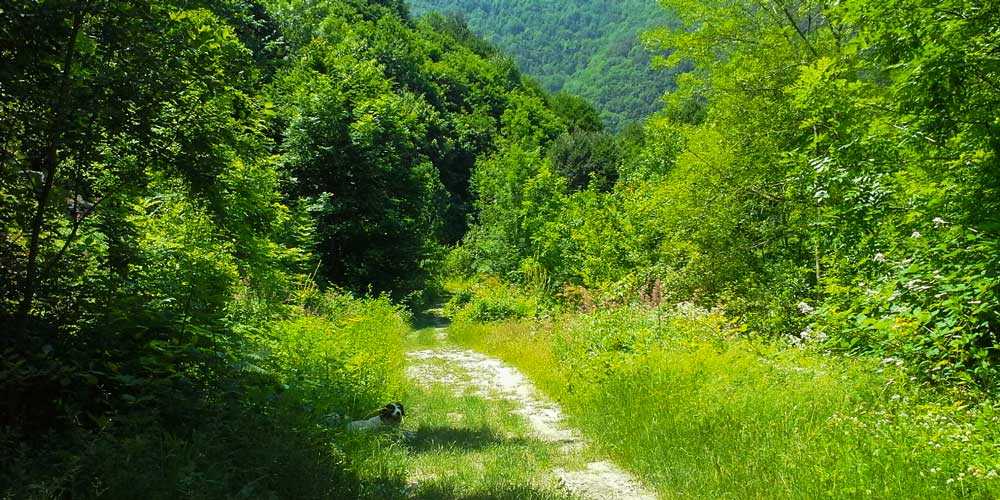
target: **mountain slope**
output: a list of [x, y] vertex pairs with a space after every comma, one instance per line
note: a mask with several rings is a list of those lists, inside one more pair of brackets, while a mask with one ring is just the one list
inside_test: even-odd
[[652, 70], [649, 65], [650, 55], [638, 40], [639, 34], [652, 26], [671, 24], [672, 18], [652, 0], [550, 0], [543, 2], [531, 0], [411, 0], [413, 14], [417, 16], [433, 11], [459, 14], [465, 18], [473, 30], [515, 57], [525, 71], [538, 79], [551, 91], [563, 90], [585, 97], [597, 106], [608, 126], [615, 129], [649, 115], [660, 108], [659, 96], [674, 87], [674, 71]]

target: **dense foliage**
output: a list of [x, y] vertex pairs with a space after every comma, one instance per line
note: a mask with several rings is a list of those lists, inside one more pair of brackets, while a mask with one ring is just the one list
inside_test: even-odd
[[662, 2], [680, 17], [683, 26], [649, 32], [647, 42], [671, 54], [662, 64], [694, 63], [695, 70], [684, 75], [663, 111], [640, 128], [624, 130], [613, 147], [598, 137], [564, 138], [537, 149], [513, 143], [479, 165], [473, 177], [480, 222], [450, 259], [452, 267], [469, 275], [487, 273], [572, 304], [621, 304], [656, 296], [656, 303], [688, 301], [720, 308], [750, 334], [786, 338], [794, 344], [816, 343], [838, 351], [901, 358], [922, 378], [967, 387], [993, 388], [1000, 378], [1000, 220], [998, 186], [1000, 131], [995, 112], [1000, 93], [996, 5], [990, 2], [840, 1], [705, 2], [676, 0]]
[[[411, 16], [403, 0], [57, 0], [7, 2], [0, 9], [0, 410], [0, 496], [128, 496], [139, 489], [154, 496], [386, 497], [404, 490], [401, 469], [372, 464], [382, 438], [355, 440], [330, 423], [330, 412], [358, 416], [399, 394], [406, 311], [431, 298], [436, 275], [449, 273], [459, 284], [445, 309], [464, 322], [539, 317], [560, 309], [615, 309], [540, 339], [510, 338], [551, 348], [567, 391], [577, 383], [580, 405], [609, 406], [608, 396], [631, 392], [639, 405], [663, 387], [632, 383], [643, 376], [681, 382], [679, 394], [699, 389], [682, 367], [697, 366], [741, 387], [760, 379], [775, 384], [744, 399], [764, 417], [791, 402], [793, 425], [833, 420], [844, 398], [859, 396], [869, 421], [878, 421], [877, 377], [841, 391], [838, 382], [872, 372], [870, 359], [831, 378], [798, 379], [788, 402], [778, 384], [789, 378], [754, 364], [789, 351], [775, 346], [812, 346], [827, 352], [869, 354], [908, 371], [907, 380], [950, 388], [957, 400], [1000, 384], [1000, 60], [1000, 6], [985, 1], [873, 0], [663, 0], [664, 12], [628, 2], [504, 2], [479, 2], [466, 12], [474, 27], [504, 35], [485, 42], [458, 15]], [[714, 326], [709, 344], [750, 372], [750, 378], [725, 379], [729, 365], [661, 336], [661, 316], [680, 303]], [[832, 449], [887, 452], [899, 470], [918, 473], [900, 452], [925, 436], [900, 422], [846, 431]], [[643, 70], [646, 57], [667, 68], [689, 67], [659, 112], [643, 124], [621, 127], [629, 117], [645, 115], [672, 79]], [[600, 107], [566, 92], [549, 94], [496, 46], [542, 55], [526, 64], [546, 85], [593, 97]], [[729, 410], [708, 400], [677, 427], [698, 434], [698, 422]], [[947, 461], [983, 469], [992, 434], [966, 457]], [[677, 19], [644, 36], [654, 55], [637, 56], [636, 29]], [[612, 442], [617, 428], [598, 417], [586, 422], [589, 431]], [[671, 449], [645, 428], [634, 447]], [[851, 495], [842, 476], [812, 490]], [[798, 409], [796, 399], [816, 402], [817, 414]], [[982, 418], [958, 429], [995, 421], [984, 404]], [[680, 322], [677, 328], [698, 335], [698, 322]], [[899, 431], [903, 445], [879, 448]], [[813, 445], [789, 439], [788, 449]]]
[[[315, 497], [378, 495], [384, 479], [398, 492], [397, 477], [383, 470], [373, 484], [355, 469], [370, 443], [354, 443], [321, 421], [330, 411], [359, 416], [397, 394], [406, 314], [384, 299], [356, 299], [351, 296], [387, 294], [415, 305], [444, 246], [463, 237], [472, 203], [471, 176], [477, 158], [508, 142], [543, 141], [594, 122], [593, 109], [569, 98], [553, 99], [520, 74], [514, 64], [453, 19], [430, 15], [415, 23], [399, 1], [92, 0], [6, 3], [0, 10], [0, 309], [0, 394], [1, 496], [128, 496], [134, 487], [156, 496], [248, 496]], [[144, 467], [142, 483], [134, 483], [135, 467]]]
[[551, 92], [563, 91], [582, 96], [593, 102], [610, 129], [617, 130], [651, 115], [661, 107], [663, 93], [674, 88], [676, 70], [656, 70], [650, 67], [651, 54], [640, 41], [640, 32], [657, 25], [672, 22], [673, 16], [659, 9], [654, 0], [412, 0], [414, 14], [435, 12], [462, 16], [476, 32], [515, 57], [527, 73], [537, 78]]

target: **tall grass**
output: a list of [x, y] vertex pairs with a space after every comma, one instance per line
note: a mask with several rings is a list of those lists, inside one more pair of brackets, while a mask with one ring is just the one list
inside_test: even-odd
[[217, 378], [206, 382], [207, 390], [193, 391], [158, 401], [154, 396], [147, 406], [98, 423], [84, 422], [63, 433], [29, 440], [26, 436], [0, 433], [0, 498], [134, 498], [137, 494], [147, 498], [380, 498], [401, 494], [405, 487], [405, 460], [389, 450], [394, 438], [378, 434], [357, 436], [346, 433], [341, 425], [328, 419], [329, 413], [359, 417], [402, 395], [403, 339], [409, 328], [405, 314], [386, 299], [359, 299], [344, 295], [311, 291], [303, 305], [286, 312], [283, 318], [235, 325], [228, 358], [212, 371]]
[[626, 309], [563, 318], [552, 322], [517, 322], [488, 325], [460, 322], [451, 327], [451, 339], [507, 359], [528, 373], [542, 389], [563, 403], [572, 420], [604, 451], [645, 479], [665, 497], [736, 498], [759, 497], [800, 498], [834, 497], [927, 498], [954, 497], [996, 498], [1000, 493], [1000, 420], [996, 403], [979, 395], [948, 393], [917, 385], [894, 361], [837, 357], [812, 350], [770, 344], [731, 335], [719, 316], [689, 308], [663, 312]]

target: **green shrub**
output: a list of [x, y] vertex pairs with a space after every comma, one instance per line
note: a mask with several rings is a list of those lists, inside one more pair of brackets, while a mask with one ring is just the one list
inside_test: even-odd
[[354, 299], [346, 295], [327, 293], [321, 299], [323, 315], [308, 314], [270, 324], [265, 334], [257, 339], [268, 370], [274, 373], [286, 396], [304, 403], [320, 414], [334, 412], [345, 415], [358, 415], [369, 412], [397, 396], [402, 380], [403, 352], [402, 341], [409, 328], [405, 314], [387, 299]]
[[470, 321], [489, 322], [516, 319], [536, 318], [544, 311], [542, 296], [528, 293], [517, 287], [506, 284], [494, 278], [483, 277], [480, 282], [459, 284], [452, 291], [452, 295], [445, 307], [445, 314], [458, 321]]
[[[269, 308], [247, 298], [232, 303], [229, 308], [256, 307], [262, 310], [230, 314], [247, 322], [228, 325], [232, 329], [204, 332], [198, 325], [188, 325], [190, 345], [154, 340], [157, 355], [129, 361], [124, 355], [136, 349], [130, 342], [111, 353], [120, 357], [109, 369], [121, 371], [102, 388], [114, 392], [114, 413], [71, 412], [78, 423], [45, 437], [30, 436], [7, 427], [0, 430], [0, 497], [47, 498], [62, 496], [126, 498], [138, 491], [153, 498], [199, 497], [220, 498], [236, 496], [290, 498], [377, 497], [401, 491], [405, 471], [380, 435], [358, 440], [327, 420], [329, 414], [359, 417], [400, 396], [403, 358], [402, 338], [408, 330], [407, 315], [385, 298], [358, 299], [342, 293], [301, 292], [300, 296], [311, 296], [311, 307]], [[155, 340], [160, 334], [151, 318], [133, 318], [144, 327], [127, 333]], [[69, 380], [83, 391], [94, 391], [83, 381]], [[178, 338], [171, 322], [158, 326]], [[285, 313], [286, 319], [263, 319], [277, 311]]]
[[939, 219], [935, 227], [928, 227], [902, 238], [883, 254], [877, 252], [860, 264], [867, 272], [860, 276], [835, 276], [826, 281], [827, 299], [813, 316], [815, 329], [831, 337], [828, 346], [839, 350], [867, 352], [886, 357], [901, 358], [916, 373], [943, 384], [981, 387], [988, 390], [1000, 384], [1000, 351], [996, 332], [1000, 324], [1000, 294], [998, 239]]

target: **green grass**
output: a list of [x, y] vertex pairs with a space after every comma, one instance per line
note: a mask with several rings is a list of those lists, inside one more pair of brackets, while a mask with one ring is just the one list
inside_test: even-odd
[[451, 326], [451, 340], [499, 357], [519, 367], [544, 391], [562, 403], [570, 418], [601, 450], [654, 486], [663, 497], [732, 498], [809, 498], [832, 497], [925, 498], [995, 498], [1000, 496], [1000, 418], [992, 401], [918, 387], [903, 370], [879, 360], [843, 358], [732, 337], [711, 314], [677, 313], [659, 318], [640, 310], [619, 310], [546, 322], [460, 323]]
[[[271, 324], [258, 341], [265, 349], [250, 358], [258, 365], [233, 372], [229, 392], [213, 392], [202, 398], [175, 400], [169, 416], [160, 408], [123, 415], [102, 430], [81, 429], [31, 442], [19, 435], [0, 433], [0, 450], [5, 466], [0, 472], [0, 498], [132, 498], [138, 493], [147, 498], [318, 498], [533, 499], [568, 498], [552, 477], [554, 467], [579, 468], [578, 457], [566, 457], [552, 444], [535, 439], [510, 402], [455, 392], [455, 386], [417, 384], [403, 377], [403, 350], [442, 345], [434, 328], [411, 332], [400, 314], [383, 300], [361, 301], [330, 297], [314, 313]], [[326, 415], [333, 411], [356, 418], [390, 400], [405, 401], [408, 415], [401, 428], [375, 432], [348, 433], [341, 423], [328, 423]], [[433, 368], [460, 381], [469, 375], [444, 361]]]
[[409, 493], [412, 497], [433, 499], [440, 498], [566, 498], [565, 494], [559, 491], [548, 475], [556, 458], [551, 445], [532, 438], [522, 419], [514, 414], [509, 403], [502, 401], [488, 401], [476, 396], [453, 394], [451, 388], [439, 385], [431, 388], [413, 388], [406, 399], [411, 402], [408, 411], [412, 416], [403, 427], [408, 436], [403, 442], [408, 464]]
[[405, 314], [386, 299], [357, 299], [345, 295], [316, 293], [283, 318], [241, 324], [241, 335], [231, 332], [234, 349], [225, 357], [218, 355], [203, 360], [204, 366], [187, 366], [183, 377], [128, 378], [133, 404], [119, 404], [115, 412], [94, 416], [79, 413], [75, 420], [42, 436], [0, 427], [0, 498], [133, 498], [139, 493], [146, 498], [382, 498], [399, 495], [406, 485], [406, 461], [389, 452], [395, 443], [390, 435], [357, 436], [323, 422], [330, 412], [359, 416], [404, 393], [402, 340], [409, 330]]
[[[461, 322], [448, 326], [448, 340], [501, 358], [523, 370], [541, 390], [560, 402], [571, 420], [594, 444], [587, 451], [570, 453], [535, 438], [509, 401], [484, 398], [462, 384], [470, 375], [446, 361], [426, 361], [437, 382], [407, 381], [402, 372], [404, 351], [442, 346], [440, 324], [412, 332], [385, 302], [331, 302], [323, 317], [302, 317], [274, 325], [282, 334], [271, 338], [272, 353], [261, 361], [261, 381], [249, 383], [253, 371], [239, 373], [242, 384], [168, 413], [136, 413], [97, 430], [46, 438], [51, 446], [33, 446], [17, 435], [0, 435], [6, 461], [4, 498], [98, 497], [126, 498], [138, 491], [151, 498], [193, 497], [360, 498], [566, 498], [552, 475], [554, 468], [577, 469], [597, 457], [610, 457], [666, 497], [727, 498], [877, 497], [882, 498], [995, 498], [1000, 496], [1000, 420], [993, 400], [965, 393], [945, 393], [915, 384], [903, 369], [880, 360], [842, 357], [749, 340], [733, 335], [719, 318], [705, 312], [677, 310], [661, 316], [627, 309], [545, 320], [485, 324]], [[339, 425], [324, 425], [323, 414], [340, 409], [357, 418], [361, 410], [384, 403], [383, 399], [405, 401], [409, 415], [400, 429], [369, 433], [348, 433]], [[285, 389], [261, 392], [275, 382]]]

